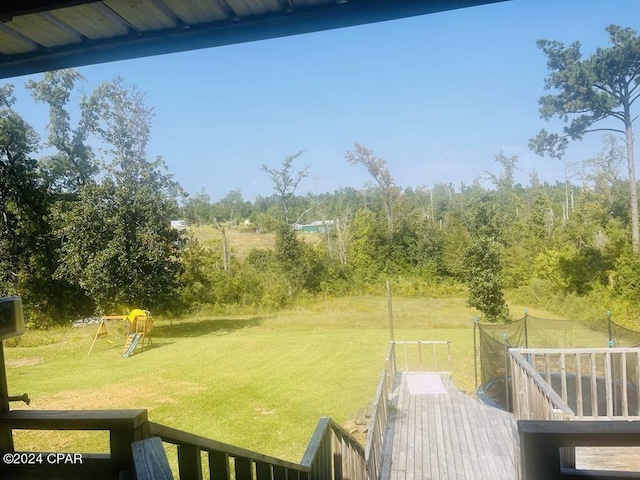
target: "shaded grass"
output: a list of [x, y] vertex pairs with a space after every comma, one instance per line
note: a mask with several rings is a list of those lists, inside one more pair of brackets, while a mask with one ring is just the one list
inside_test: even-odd
[[[382, 297], [351, 297], [318, 301], [273, 315], [226, 317], [201, 316], [178, 321], [158, 320], [155, 324], [154, 347], [125, 359], [120, 356], [125, 338], [98, 339], [92, 355], [86, 356], [98, 326], [66, 330], [55, 343], [32, 347], [20, 346], [5, 349], [9, 387], [12, 393], [28, 392], [33, 401], [31, 408], [13, 403], [12, 408], [56, 409], [90, 409], [147, 408], [152, 421], [291, 461], [299, 461], [319, 418], [327, 415], [342, 423], [353, 413], [372, 402], [384, 361], [389, 335], [386, 298]], [[464, 299], [399, 299], [394, 299], [395, 339], [450, 340], [453, 356], [452, 373], [459, 388], [470, 393], [473, 389], [473, 310], [466, 307]], [[103, 433], [17, 432], [16, 449], [107, 452], [108, 444]]]

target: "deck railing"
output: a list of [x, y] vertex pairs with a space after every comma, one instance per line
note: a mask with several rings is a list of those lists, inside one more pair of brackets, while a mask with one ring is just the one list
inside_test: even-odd
[[203, 478], [203, 453], [207, 455], [205, 460], [208, 464], [210, 478], [249, 480], [255, 479], [308, 478], [308, 470], [301, 465], [274, 458], [169, 427], [149, 422], [149, 435], [159, 437], [166, 444], [176, 445], [178, 462], [179, 478], [198, 480]]
[[527, 360], [519, 350], [511, 349], [510, 354], [513, 395], [513, 412], [516, 420], [572, 420], [575, 416], [566, 403], [553, 389], [551, 385], [544, 380], [533, 366], [529, 364]]
[[[589, 349], [510, 349], [514, 398], [514, 414], [516, 401], [523, 400], [524, 391], [529, 392], [534, 382], [539, 384], [541, 380], [553, 389], [564, 405], [570, 409], [575, 419], [584, 420], [619, 420], [640, 419], [639, 409], [640, 401], [640, 348], [593, 348]], [[542, 420], [546, 418], [533, 417], [530, 415], [517, 418]], [[529, 371], [528, 376], [523, 376], [524, 367]]]
[[[394, 353], [394, 358], [396, 358], [395, 366], [396, 370], [406, 372], [421, 372], [425, 371], [434, 372], [444, 371], [451, 372], [451, 360], [450, 341], [392, 341], [391, 343], [395, 346]], [[399, 345], [403, 347], [404, 370], [398, 367], [397, 358]], [[437, 368], [446, 362], [446, 370], [441, 370]], [[446, 346], [446, 350], [438, 349], [439, 346]], [[409, 349], [413, 350], [411, 356], [409, 356]], [[442, 358], [446, 352], [446, 358]]]
[[[11, 452], [18, 460], [0, 462], [0, 478], [23, 479], [39, 478], [58, 479], [78, 479], [91, 478], [97, 480], [118, 478], [133, 479], [133, 463], [132, 442], [156, 436], [166, 444], [172, 444], [177, 446], [179, 476], [180, 480], [198, 480], [203, 478], [203, 460], [207, 462], [209, 478], [228, 480], [366, 480], [364, 448], [351, 435], [329, 418], [321, 418], [300, 463], [289, 462], [148, 421], [146, 410], [51, 411], [17, 410], [0, 415], [0, 430], [8, 432], [18, 429], [41, 430], [101, 430], [110, 432], [110, 454], [82, 454], [79, 459], [68, 453], [67, 462], [51, 462], [57, 452]], [[25, 462], [32, 457], [35, 461]], [[4, 448], [2, 453], [10, 451]]]
[[[95, 480], [120, 478], [133, 478], [133, 458], [131, 444], [135, 441], [149, 437], [149, 424], [146, 410], [15, 410], [0, 415], [0, 430], [8, 434], [10, 445], [1, 445], [0, 449], [4, 455], [0, 463], [0, 478], [23, 479], [42, 478], [53, 479], [70, 479], [91, 478]], [[34, 430], [109, 431], [110, 454], [82, 454], [79, 458], [72, 454], [61, 457], [62, 453], [54, 452], [13, 452], [12, 431], [20, 429]]]
[[[627, 427], [630, 423], [619, 420], [638, 420], [638, 406], [640, 402], [640, 348], [594, 348], [589, 349], [510, 349], [511, 385], [513, 396], [513, 412], [519, 426], [520, 434], [516, 443], [516, 456], [517, 470], [520, 480], [563, 478], [564, 474], [576, 475], [575, 445], [609, 446], [640, 445], [638, 427], [629, 432]], [[619, 478], [611, 472], [590, 472], [598, 478]], [[631, 434], [632, 440], [622, 439], [627, 433]], [[572, 420], [582, 420], [574, 427]], [[558, 420], [566, 422], [546, 422], [549, 420]], [[591, 420], [607, 420], [601, 422]]]
[[368, 432], [365, 447], [365, 461], [369, 480], [378, 480], [382, 464], [383, 458], [384, 437], [387, 426], [389, 413], [389, 402], [391, 398], [395, 373], [395, 346], [393, 342], [388, 347], [385, 364], [385, 368], [381, 373], [372, 409], [371, 417], [368, 428]]
[[203, 478], [203, 453], [207, 455], [210, 479], [260, 480], [313, 480], [336, 479], [365, 480], [364, 451], [361, 445], [350, 435], [332, 420], [328, 418], [322, 418], [316, 428], [301, 462], [297, 464], [226, 444], [154, 423], [150, 423], [150, 435], [160, 437], [163, 442], [176, 445], [178, 459], [179, 479], [198, 480]]
[[309, 471], [309, 475], [301, 477], [313, 480], [325, 480], [329, 479], [342, 480], [366, 480], [365, 453], [363, 447], [347, 432], [332, 420], [328, 418], [322, 418], [319, 422], [309, 444], [301, 462], [302, 466]]

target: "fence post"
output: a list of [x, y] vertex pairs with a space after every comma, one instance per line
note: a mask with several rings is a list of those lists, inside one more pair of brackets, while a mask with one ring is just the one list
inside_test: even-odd
[[388, 305], [388, 314], [390, 334], [390, 340], [393, 341], [395, 340], [394, 334], [393, 315], [392, 301], [390, 281], [388, 279], [386, 282], [386, 289]]
[[477, 316], [474, 316], [473, 321], [473, 334], [474, 344], [473, 342], [474, 348], [474, 371], [475, 389], [477, 392], [478, 386], [478, 382], [477, 359], [477, 333], [476, 333], [478, 322], [479, 320]]
[[510, 411], [509, 391], [508, 384], [509, 362], [508, 353], [508, 336], [505, 332], [503, 335], [504, 343], [505, 365], [504, 389], [505, 392], [507, 411]]
[[528, 308], [524, 308], [524, 328], [525, 344], [525, 348], [528, 348]]

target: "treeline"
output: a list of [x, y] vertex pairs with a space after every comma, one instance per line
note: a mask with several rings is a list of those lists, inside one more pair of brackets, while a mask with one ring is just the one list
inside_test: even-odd
[[[621, 171], [625, 156], [615, 137], [605, 137], [602, 151], [578, 164], [567, 166], [568, 179], [554, 184], [541, 183], [533, 172], [525, 186], [514, 180], [519, 158], [498, 153], [494, 169], [469, 185], [440, 184], [406, 189], [396, 185], [387, 163], [361, 144], [346, 152], [344, 161], [368, 171], [373, 183], [365, 189], [343, 188], [332, 193], [299, 195], [309, 171], [295, 166], [303, 151], [285, 157], [280, 165], [264, 166], [255, 173], [271, 178], [274, 195], [246, 201], [237, 189], [214, 203], [204, 191], [188, 199], [159, 158], [149, 159], [145, 153], [154, 112], [145, 105], [144, 93], [119, 78], [104, 83], [89, 95], [81, 96], [79, 120], [73, 124], [67, 105], [81, 75], [70, 70], [49, 73], [27, 85], [35, 101], [46, 103], [50, 113], [45, 140], [14, 109], [11, 85], [0, 89], [0, 205], [2, 213], [0, 235], [1, 295], [20, 293], [25, 301], [30, 322], [39, 325], [61, 323], [97, 312], [114, 314], [137, 306], [172, 315], [197, 309], [275, 309], [315, 296], [333, 296], [382, 292], [385, 279], [391, 279], [398, 295], [465, 295], [487, 320], [504, 320], [510, 316], [503, 293], [526, 304], [554, 309], [574, 317], [600, 317], [610, 308], [619, 320], [638, 318], [640, 261], [631, 244], [629, 186]], [[228, 230], [242, 228], [276, 235], [274, 249], [256, 249], [239, 259], [227, 239]], [[204, 244], [170, 227], [170, 220], [182, 217], [194, 223], [211, 224], [220, 231], [220, 240]], [[319, 241], [307, 242], [292, 224], [320, 222]], [[54, 153], [35, 158], [42, 145]], [[93, 142], [101, 146], [97, 153], [89, 146]]]
[[[87, 94], [78, 94], [81, 75], [73, 70], [53, 71], [26, 85], [34, 101], [48, 106], [49, 121], [45, 132], [36, 132], [16, 110], [12, 84], [0, 87], [0, 294], [22, 294], [30, 322], [45, 326], [98, 312], [113, 313], [139, 307], [173, 315], [193, 309], [278, 308], [318, 295], [330, 296], [381, 291], [384, 280], [391, 279], [398, 295], [467, 295], [469, 305], [477, 308], [486, 320], [501, 321], [511, 317], [504, 294], [521, 303], [550, 309], [574, 318], [598, 318], [610, 309], [618, 321], [635, 321], [640, 314], [640, 231], [633, 145], [634, 103], [640, 96], [640, 38], [635, 30], [609, 25], [611, 47], [598, 49], [592, 56], [583, 60], [578, 41], [566, 47], [560, 42], [542, 40], [537, 44], [546, 56], [549, 73], [544, 82], [550, 93], [540, 98], [540, 116], [545, 119], [557, 117], [566, 124], [563, 133], [540, 132], [530, 143], [531, 150], [565, 164], [566, 178], [554, 184], [541, 183], [534, 172], [524, 186], [514, 180], [519, 158], [498, 153], [495, 168], [469, 185], [440, 184], [406, 189], [396, 184], [387, 162], [357, 143], [343, 160], [370, 173], [371, 186], [365, 189], [344, 188], [332, 193], [300, 195], [310, 170], [296, 167], [303, 150], [286, 156], [280, 165], [263, 165], [256, 174], [270, 177], [274, 195], [245, 202], [238, 190], [213, 203], [204, 190], [188, 200], [160, 158], [149, 159], [146, 152], [154, 111], [146, 105], [144, 93], [117, 77]], [[246, 221], [258, 232], [276, 232], [274, 249], [255, 249], [243, 258], [235, 256], [226, 233]], [[572, 166], [565, 161], [567, 143], [599, 130], [618, 132], [618, 137], [604, 137], [602, 151]], [[220, 229], [220, 241], [204, 244], [170, 227], [170, 220], [182, 217]], [[321, 242], [304, 242], [292, 224], [319, 221]], [[625, 151], [615, 138], [624, 138]]]
[[640, 262], [631, 245], [629, 187], [621, 171], [625, 160], [624, 151], [614, 137], [606, 136], [601, 151], [579, 163], [567, 165], [567, 180], [553, 184], [540, 182], [533, 171], [526, 186], [515, 181], [518, 157], [497, 154], [495, 169], [469, 185], [437, 184], [431, 187], [404, 188], [396, 187], [385, 162], [358, 144], [352, 153], [365, 153], [360, 164], [385, 170], [390, 182], [364, 189], [343, 188], [330, 194], [293, 195], [288, 200], [289, 218], [301, 219], [301, 223], [332, 221], [326, 232], [314, 233], [322, 242], [304, 242], [301, 234], [295, 235], [290, 225], [282, 228], [282, 194], [258, 198], [253, 202], [244, 201], [238, 190], [213, 203], [204, 192], [185, 201], [183, 215], [192, 223], [216, 223], [219, 229], [256, 229], [262, 232], [275, 231], [278, 242], [274, 250], [255, 250], [245, 259], [236, 258], [222, 239], [206, 247], [192, 243], [187, 271], [192, 271], [197, 287], [184, 296], [189, 304], [225, 305], [235, 303], [281, 306], [300, 296], [321, 294], [338, 295], [382, 291], [385, 279], [392, 278], [400, 295], [468, 295], [470, 304], [480, 309], [488, 320], [508, 318], [503, 292], [525, 304], [549, 308], [573, 317], [602, 317], [606, 310], [613, 310], [620, 321], [635, 319], [639, 312]]

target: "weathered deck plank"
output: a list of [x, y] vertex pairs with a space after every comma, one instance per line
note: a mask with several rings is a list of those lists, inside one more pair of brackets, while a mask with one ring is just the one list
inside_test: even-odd
[[441, 376], [446, 389], [445, 394], [409, 394], [405, 374], [398, 374], [395, 383], [393, 403], [396, 411], [390, 417], [390, 422], [385, 439], [385, 452], [381, 480], [463, 479], [512, 480], [515, 476], [513, 445], [514, 420], [511, 414], [485, 406], [457, 390], [447, 374]]

